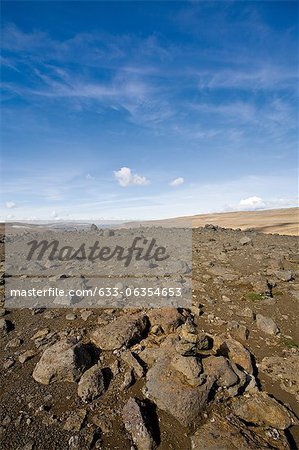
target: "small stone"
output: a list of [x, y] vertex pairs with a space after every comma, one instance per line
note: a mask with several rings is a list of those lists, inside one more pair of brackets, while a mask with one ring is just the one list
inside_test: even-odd
[[257, 326], [260, 330], [268, 334], [275, 335], [279, 332], [279, 329], [276, 324], [271, 318], [263, 316], [264, 315], [258, 314], [256, 316], [256, 320]]
[[236, 313], [240, 316], [246, 317], [251, 319], [254, 320], [255, 316], [251, 308], [247, 307], [245, 307], [245, 308], [238, 312]]
[[111, 229], [104, 229], [103, 233], [103, 237], [109, 237], [114, 236], [115, 232]]
[[287, 282], [293, 280], [293, 273], [291, 271], [287, 270], [278, 270], [280, 271], [275, 271], [274, 273], [279, 280]]
[[56, 313], [55, 315], [54, 311], [50, 310], [48, 311], [46, 311], [43, 316], [46, 319], [52, 319], [56, 317]]
[[74, 313], [70, 313], [66, 315], [66, 320], [72, 321], [76, 319], [76, 315]]
[[81, 429], [85, 420], [87, 413], [88, 412], [84, 409], [80, 409], [70, 414], [65, 423], [63, 428], [67, 431], [79, 432]]
[[233, 321], [228, 324], [228, 330], [230, 331], [234, 338], [239, 339], [243, 341], [247, 340], [249, 333], [249, 332], [245, 325], [242, 325], [235, 321]]
[[83, 311], [82, 310], [81, 315], [82, 320], [86, 321], [90, 318], [89, 317], [93, 315], [93, 312], [91, 311]]
[[9, 358], [5, 361], [4, 360], [3, 367], [6, 370], [10, 368], [15, 364], [15, 360], [11, 357]]
[[176, 308], [164, 308], [161, 309], [157, 308], [149, 311], [148, 316], [152, 329], [153, 333], [153, 327], [156, 326], [163, 330], [164, 333], [170, 333], [176, 330], [184, 321], [184, 317], [180, 314]]
[[186, 357], [179, 355], [175, 355], [171, 362], [173, 367], [184, 375], [188, 383], [193, 386], [199, 386], [202, 382], [202, 378], [200, 378], [200, 374], [202, 373], [203, 369], [201, 362], [198, 358], [191, 356]]
[[31, 338], [31, 340], [34, 340], [46, 337], [50, 332], [51, 331], [47, 328], [43, 329], [42, 329], [36, 332]]
[[17, 348], [21, 346], [23, 342], [23, 340], [19, 338], [15, 337], [17, 338], [14, 338], [8, 342], [5, 348]]
[[36, 352], [33, 350], [27, 350], [19, 356], [19, 362], [22, 364], [31, 359], [36, 355]]
[[246, 236], [242, 238], [239, 241], [241, 245], [247, 245], [252, 242], [252, 239]]
[[227, 388], [236, 384], [239, 380], [230, 363], [230, 361], [222, 356], [211, 356], [203, 360], [204, 373], [211, 379], [215, 379], [218, 385], [219, 386]]
[[130, 370], [129, 370], [125, 372], [123, 377], [123, 381], [121, 385], [121, 390], [123, 390], [127, 389], [133, 385], [135, 380], [134, 378], [133, 371], [131, 368]]

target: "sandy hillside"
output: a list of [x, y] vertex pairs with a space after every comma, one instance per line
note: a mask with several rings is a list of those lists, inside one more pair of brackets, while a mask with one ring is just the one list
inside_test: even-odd
[[214, 224], [226, 228], [241, 229], [252, 228], [265, 233], [277, 233], [283, 235], [299, 235], [298, 218], [298, 208], [289, 208], [285, 209], [278, 209], [259, 211], [251, 211], [220, 213], [202, 214], [191, 216], [187, 216], [162, 220], [142, 222], [142, 225], [147, 225], [154, 224], [166, 226], [176, 226], [180, 225], [185, 226], [192, 222], [192, 227], [196, 228], [201, 227], [207, 224]]

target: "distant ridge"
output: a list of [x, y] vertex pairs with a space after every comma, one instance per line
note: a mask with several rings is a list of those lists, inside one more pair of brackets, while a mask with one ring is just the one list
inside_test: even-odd
[[273, 209], [269, 210], [215, 213], [203, 214], [165, 219], [148, 221], [130, 222], [122, 226], [136, 226], [137, 224], [143, 226], [176, 226], [190, 226], [190, 222], [193, 228], [202, 227], [208, 224], [213, 224], [225, 228], [239, 228], [243, 230], [248, 228], [252, 228], [265, 233], [275, 233], [283, 235], [299, 235], [299, 207], [293, 207], [295, 208]]

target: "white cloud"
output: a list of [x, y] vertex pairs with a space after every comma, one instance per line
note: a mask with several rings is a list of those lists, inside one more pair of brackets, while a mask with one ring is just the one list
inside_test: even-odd
[[5, 203], [6, 208], [11, 209], [17, 206], [16, 205], [13, 201], [9, 201]]
[[255, 210], [256, 209], [265, 208], [266, 205], [262, 198], [255, 196], [250, 197], [245, 199], [242, 199], [239, 203], [239, 207], [246, 209], [251, 209]]
[[184, 179], [183, 177], [179, 177], [175, 179], [169, 183], [170, 186], [175, 187], [176, 187], [183, 184], [184, 183]]
[[145, 185], [149, 183], [149, 181], [145, 176], [141, 176], [137, 174], [133, 174], [130, 168], [126, 167], [123, 167], [117, 171], [114, 171], [114, 175], [120, 186], [125, 187], [132, 185]]
[[88, 180], [92, 180], [95, 178], [93, 177], [88, 173], [86, 176], [86, 179]]

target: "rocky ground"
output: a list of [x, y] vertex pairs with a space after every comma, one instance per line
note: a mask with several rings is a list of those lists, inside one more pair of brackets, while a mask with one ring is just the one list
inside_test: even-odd
[[[158, 449], [296, 449], [298, 444], [299, 355], [297, 325], [299, 293], [298, 272], [298, 239], [291, 236], [266, 235], [253, 231], [228, 230], [212, 226], [193, 230], [193, 306], [189, 309], [115, 310], [43, 309], [1, 310], [0, 328], [1, 336], [0, 365], [1, 399], [0, 430], [3, 449]], [[1, 253], [3, 266], [4, 250], [2, 242]], [[1, 288], [4, 293], [4, 276]]]

